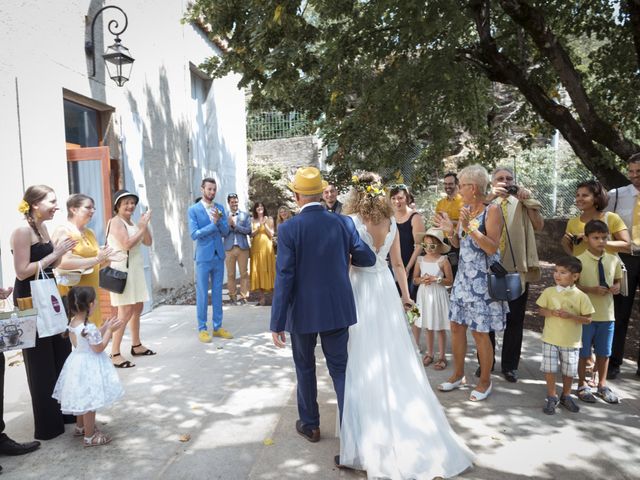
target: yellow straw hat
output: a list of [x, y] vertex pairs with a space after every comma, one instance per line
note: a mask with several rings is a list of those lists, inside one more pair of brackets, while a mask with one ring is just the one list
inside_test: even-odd
[[314, 167], [302, 167], [297, 170], [293, 182], [289, 183], [288, 186], [294, 192], [304, 195], [309, 195], [320, 194], [328, 186], [328, 182], [323, 180], [320, 171]]

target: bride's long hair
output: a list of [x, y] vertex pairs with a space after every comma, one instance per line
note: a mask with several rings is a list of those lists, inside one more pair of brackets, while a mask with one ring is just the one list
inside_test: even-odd
[[354, 185], [351, 190], [342, 211], [343, 214], [358, 214], [363, 220], [376, 224], [380, 223], [382, 220], [391, 218], [393, 215], [393, 210], [390, 203], [389, 198], [382, 185], [381, 178], [378, 174], [371, 172], [365, 172], [358, 176], [354, 176]]

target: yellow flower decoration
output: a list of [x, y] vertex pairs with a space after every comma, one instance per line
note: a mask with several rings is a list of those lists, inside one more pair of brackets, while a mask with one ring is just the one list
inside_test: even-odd
[[351, 179], [354, 184], [357, 184], [359, 181], [359, 177], [357, 175], [353, 175]]
[[29, 211], [30, 209], [30, 205], [24, 200], [22, 200], [19, 205], [18, 207], [18, 211], [21, 213], [26, 215]]

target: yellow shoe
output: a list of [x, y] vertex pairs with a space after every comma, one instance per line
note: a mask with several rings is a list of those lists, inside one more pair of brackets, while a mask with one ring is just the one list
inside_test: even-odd
[[215, 330], [213, 332], [213, 336], [216, 337], [220, 337], [226, 339], [232, 339], [233, 335], [229, 332], [223, 328], [219, 328], [221, 329]]
[[200, 330], [198, 337], [201, 342], [205, 343], [209, 343], [212, 341], [211, 337], [207, 331], [206, 330], [202, 330], [201, 332]]

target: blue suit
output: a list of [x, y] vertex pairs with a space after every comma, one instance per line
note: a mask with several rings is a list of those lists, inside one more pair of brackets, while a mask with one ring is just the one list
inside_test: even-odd
[[213, 329], [218, 330], [222, 324], [222, 292], [225, 252], [222, 239], [229, 231], [227, 217], [224, 208], [221, 204], [214, 203], [215, 207], [223, 213], [216, 224], [212, 221], [202, 202], [198, 202], [190, 207], [188, 211], [189, 230], [192, 239], [196, 242], [194, 256], [196, 264], [196, 296], [198, 327], [200, 331], [207, 330], [206, 319], [207, 315], [208, 291], [210, 279], [212, 284], [212, 315]]
[[234, 239], [237, 243], [238, 247], [242, 250], [246, 250], [251, 249], [248, 240], [248, 236], [252, 233], [251, 216], [246, 212], [238, 211], [235, 219], [236, 225], [235, 229], [230, 228], [228, 234], [224, 236], [223, 242], [225, 251], [228, 251], [232, 249], [234, 245]]
[[377, 260], [375, 254], [360, 238], [350, 217], [329, 213], [320, 204], [307, 206], [296, 216], [279, 226], [278, 233], [278, 253], [276, 263], [276, 276], [271, 315], [270, 329], [274, 332], [290, 331], [293, 356], [298, 380], [297, 395], [299, 416], [304, 425], [314, 428], [319, 427], [319, 414], [317, 402], [317, 386], [315, 368], [315, 347], [319, 333], [328, 368], [333, 381], [341, 416], [342, 412], [347, 357], [348, 327], [357, 321], [355, 306], [348, 270], [351, 256], [351, 263], [358, 266], [373, 266]]

